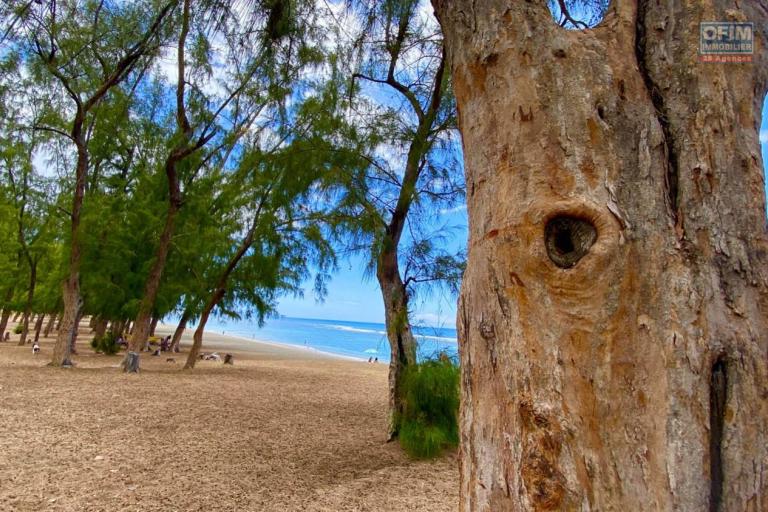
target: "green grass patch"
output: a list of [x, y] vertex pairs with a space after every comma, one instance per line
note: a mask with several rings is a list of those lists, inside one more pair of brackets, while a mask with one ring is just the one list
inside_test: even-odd
[[404, 373], [401, 387], [404, 409], [399, 421], [399, 440], [402, 447], [411, 457], [422, 459], [438, 457], [444, 449], [456, 447], [459, 441], [458, 416], [460, 398], [459, 393], [459, 367], [450, 360], [429, 360], [407, 368]]
[[91, 347], [98, 353], [102, 353], [106, 355], [113, 355], [120, 351], [120, 346], [117, 342], [117, 335], [108, 331], [105, 335], [100, 338], [96, 337], [91, 341]]

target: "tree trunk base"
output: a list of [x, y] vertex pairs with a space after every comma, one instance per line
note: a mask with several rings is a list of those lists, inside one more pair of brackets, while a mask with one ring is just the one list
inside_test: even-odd
[[127, 353], [122, 365], [125, 373], [139, 373], [139, 353], [131, 351]]

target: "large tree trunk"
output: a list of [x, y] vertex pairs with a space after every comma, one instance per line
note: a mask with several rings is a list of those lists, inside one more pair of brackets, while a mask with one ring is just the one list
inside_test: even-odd
[[63, 287], [63, 294], [64, 310], [60, 319], [56, 342], [54, 346], [53, 355], [51, 364], [55, 366], [67, 366], [71, 365], [71, 345], [77, 329], [76, 322], [80, 305], [79, 284], [79, 273], [68, 278]]
[[401, 278], [397, 260], [397, 248], [393, 250], [385, 249], [380, 257], [377, 269], [377, 276], [384, 303], [385, 321], [390, 350], [388, 406], [388, 440], [394, 439], [398, 434], [398, 419], [403, 410], [402, 395], [400, 388], [403, 374], [407, 366], [415, 364], [417, 348], [415, 339], [412, 332], [409, 320], [407, 291]]
[[[763, 169], [757, 136], [768, 77], [768, 11], [761, 2], [689, 1], [615, 2], [597, 29], [568, 33], [553, 23], [545, 2], [434, 0], [450, 52], [465, 155], [470, 245], [458, 313], [462, 379], [461, 442], [461, 510], [768, 510], [768, 444], [764, 433], [768, 419], [768, 256]], [[709, 64], [697, 62], [698, 22], [711, 20], [752, 21], [756, 31], [755, 64]]]
[[181, 338], [186, 328], [186, 326], [191, 316], [190, 310], [185, 310], [183, 313], [176, 329], [174, 332], [170, 346], [168, 351], [179, 352], [179, 347]]

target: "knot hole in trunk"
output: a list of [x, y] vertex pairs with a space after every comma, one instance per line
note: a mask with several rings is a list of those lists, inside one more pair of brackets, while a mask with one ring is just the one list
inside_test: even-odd
[[597, 230], [590, 220], [569, 215], [559, 215], [549, 220], [545, 227], [545, 244], [548, 255], [552, 262], [560, 268], [569, 269], [576, 265], [588, 252], [597, 239]]

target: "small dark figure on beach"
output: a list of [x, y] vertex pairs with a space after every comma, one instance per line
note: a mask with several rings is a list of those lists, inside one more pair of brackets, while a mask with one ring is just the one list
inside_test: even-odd
[[166, 336], [168, 337], [163, 338], [160, 345], [160, 352], [164, 352], [168, 351], [169, 346], [170, 336]]
[[3, 341], [8, 342], [10, 341], [10, 333], [8, 332], [6, 332], [3, 338]]
[[374, 363], [378, 363], [378, 358], [377, 356], [374, 360]]
[[33, 354], [37, 355], [40, 351], [40, 347], [38, 343], [39, 342], [34, 342], [34, 343], [32, 348]]
[[373, 361], [373, 357], [369, 357], [368, 362], [368, 363], [372, 363]]

